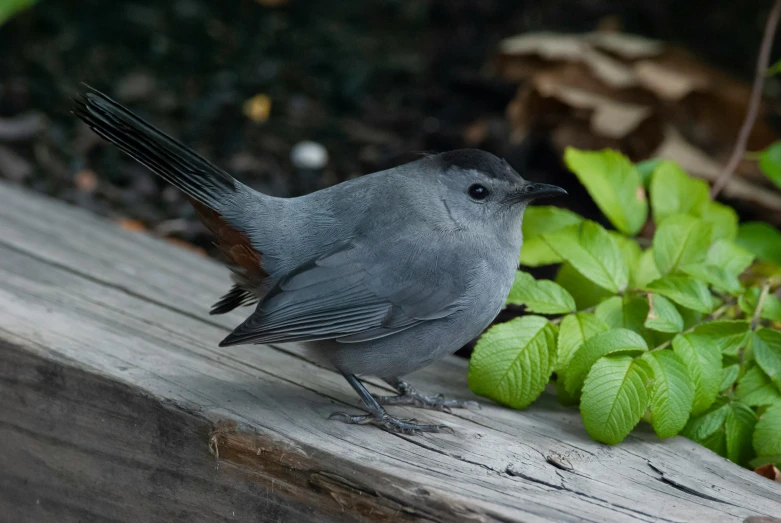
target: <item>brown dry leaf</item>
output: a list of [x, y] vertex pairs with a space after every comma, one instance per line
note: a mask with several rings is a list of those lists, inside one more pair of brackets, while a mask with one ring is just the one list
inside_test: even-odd
[[128, 218], [122, 218], [117, 220], [117, 224], [122, 228], [126, 230], [137, 232], [146, 232], [147, 230], [146, 226], [141, 222], [137, 220]]
[[633, 67], [637, 78], [640, 84], [644, 87], [658, 95], [662, 99], [668, 101], [678, 101], [684, 98], [685, 96], [699, 87], [704, 87], [703, 82], [699, 79], [686, 75], [650, 60], [642, 60], [635, 63]]
[[763, 466], [755, 468], [754, 472], [764, 477], [779, 483], [781, 483], [781, 471], [773, 464], [768, 464]]
[[86, 169], [78, 172], [74, 177], [74, 182], [77, 188], [82, 191], [89, 192], [93, 192], [97, 187], [98, 182], [97, 177], [93, 171]]
[[178, 238], [172, 237], [164, 237], [163, 239], [172, 244], [189, 251], [205, 257], [207, 254], [205, 250], [201, 248]]
[[269, 96], [261, 93], [254, 96], [243, 103], [243, 113], [251, 120], [257, 123], [261, 123], [267, 120], [269, 116], [271, 107], [271, 100]]
[[489, 128], [488, 121], [480, 119], [472, 123], [465, 128], [463, 132], [464, 141], [471, 147], [477, 146], [484, 141], [488, 133]]

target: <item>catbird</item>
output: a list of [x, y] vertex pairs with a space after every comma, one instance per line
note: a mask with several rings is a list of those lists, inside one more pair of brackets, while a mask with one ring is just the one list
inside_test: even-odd
[[[234, 285], [210, 310], [215, 315], [258, 302], [254, 312], [219, 344], [223, 346], [301, 342], [311, 354], [341, 372], [363, 401], [367, 415], [331, 414], [331, 418], [354, 424], [374, 424], [388, 431], [410, 434], [442, 431], [447, 425], [427, 425], [390, 416], [381, 405], [408, 405], [446, 410], [474, 403], [420, 394], [400, 378], [450, 354], [478, 336], [501, 311], [515, 276], [522, 239], [522, 218], [528, 202], [541, 197], [567, 193], [559, 187], [526, 181], [504, 160], [481, 150], [465, 149], [424, 156], [414, 162], [347, 181], [300, 197], [278, 198], [255, 191], [96, 90], [89, 89], [74, 101], [73, 112], [105, 139], [184, 192], [229, 261]], [[355, 375], [376, 375], [397, 390], [398, 396], [373, 396]]]

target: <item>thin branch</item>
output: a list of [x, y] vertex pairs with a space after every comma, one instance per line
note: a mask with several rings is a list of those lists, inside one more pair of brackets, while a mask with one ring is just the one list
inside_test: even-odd
[[748, 110], [730, 159], [714, 184], [711, 191], [711, 198], [715, 199], [733, 175], [746, 150], [748, 140], [756, 119], [760, 102], [765, 79], [767, 74], [772, 46], [781, 11], [781, 0], [775, 0], [767, 20], [758, 58], [756, 72], [751, 94]]
[[752, 318], [750, 326], [751, 330], [755, 330], [757, 327], [760, 320], [762, 310], [770, 290], [770, 282], [766, 281], [763, 286], [758, 300], [757, 305]]

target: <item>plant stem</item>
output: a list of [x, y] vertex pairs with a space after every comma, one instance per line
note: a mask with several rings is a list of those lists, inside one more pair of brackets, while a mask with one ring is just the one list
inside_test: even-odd
[[752, 317], [750, 326], [751, 330], [755, 330], [759, 324], [761, 312], [770, 290], [770, 282], [766, 281], [763, 285], [757, 304], [757, 306]]
[[714, 184], [711, 191], [711, 198], [715, 199], [728, 182], [744, 154], [750, 134], [755, 122], [760, 104], [762, 91], [768, 68], [772, 45], [781, 12], [781, 0], [775, 0], [767, 20], [761, 45], [747, 113], [731, 156], [724, 169]]

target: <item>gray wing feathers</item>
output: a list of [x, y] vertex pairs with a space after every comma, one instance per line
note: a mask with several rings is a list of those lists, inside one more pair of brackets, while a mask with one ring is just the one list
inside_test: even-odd
[[[223, 346], [245, 343], [277, 343], [331, 339], [344, 343], [357, 343], [390, 335], [412, 327], [422, 322], [445, 317], [460, 309], [459, 301], [460, 293], [450, 285], [434, 281], [411, 281], [401, 278], [395, 288], [377, 285], [371, 274], [381, 267], [372, 266], [368, 270], [356, 260], [361, 258], [354, 248], [345, 248], [300, 268], [278, 283], [258, 306], [257, 311], [222, 342]], [[387, 259], [375, 263], [388, 263]], [[404, 272], [409, 268], [399, 267]]]

